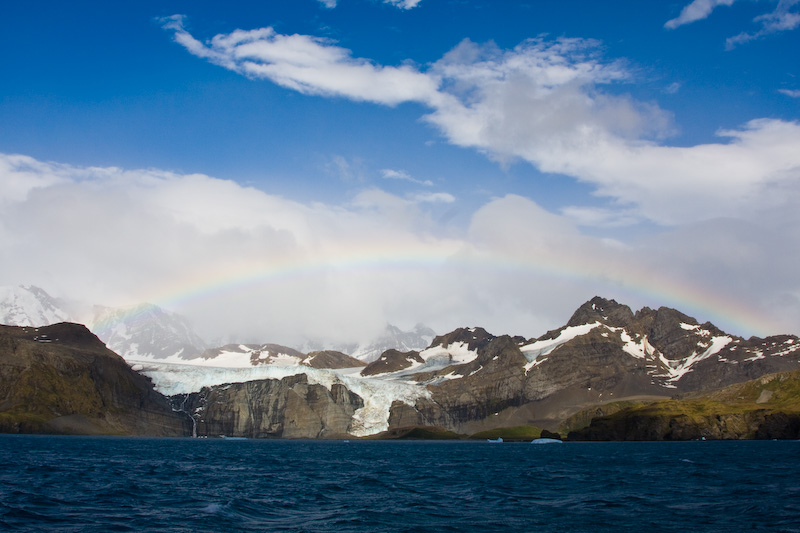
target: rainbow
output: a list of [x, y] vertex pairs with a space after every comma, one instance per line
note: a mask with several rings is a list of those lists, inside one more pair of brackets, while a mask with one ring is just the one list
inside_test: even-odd
[[585, 301], [595, 294], [627, 303], [632, 300], [653, 307], [668, 306], [693, 316], [701, 322], [710, 321], [731, 334], [764, 336], [779, 333], [777, 324], [731, 294], [724, 294], [678, 280], [656, 276], [645, 268], [627, 264], [615, 271], [608, 264], [599, 269], [579, 257], [539, 255], [519, 253], [511, 254], [483, 251], [460, 242], [445, 243], [437, 242], [343, 248], [327, 253], [287, 255], [264, 262], [235, 263], [219, 269], [194, 275], [188, 274], [178, 282], [154, 288], [147, 300], [166, 309], [185, 309], [229, 292], [254, 289], [259, 287], [284, 284], [322, 276], [388, 274], [400, 276], [414, 272], [462, 275], [471, 280], [490, 279], [494, 276], [529, 276], [533, 283], [546, 278], [596, 287], [596, 293], [586, 295]]

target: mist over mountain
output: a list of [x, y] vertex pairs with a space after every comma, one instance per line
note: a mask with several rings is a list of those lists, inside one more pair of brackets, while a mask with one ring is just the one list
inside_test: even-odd
[[330, 349], [346, 353], [357, 359], [368, 363], [377, 360], [386, 350], [393, 349], [401, 351], [421, 350], [427, 347], [436, 335], [432, 329], [422, 324], [417, 324], [411, 331], [404, 331], [393, 325], [387, 324], [382, 333], [372, 340], [355, 343], [336, 343], [332, 344], [321, 341], [309, 341], [300, 347], [301, 351], [310, 351]]
[[191, 358], [198, 355], [207, 347], [206, 343], [193, 329], [187, 319], [151, 304], [145, 304], [116, 308], [62, 300], [50, 296], [44, 289], [34, 286], [0, 287], [0, 319], [4, 325], [43, 327], [62, 322], [83, 323], [112, 350], [127, 359], [140, 357], [160, 359], [171, 357]]
[[43, 289], [33, 286], [1, 286], [0, 291], [0, 324], [23, 326], [42, 326], [65, 321], [74, 321], [69, 312], [65, 310], [62, 302], [46, 293]]
[[163, 359], [170, 357], [177, 357], [188, 359], [198, 356], [207, 346], [206, 342], [194, 331], [192, 325], [183, 317], [177, 314], [168, 312], [157, 306], [150, 304], [141, 304], [123, 308], [97, 308], [91, 328], [111, 349], [120, 354], [126, 359], [148, 358]]
[[[168, 360], [179, 363], [201, 361], [222, 366], [238, 366], [271, 362], [255, 356], [250, 363], [251, 352], [266, 353], [267, 349], [255, 344], [235, 344], [215, 345], [202, 337], [186, 317], [147, 303], [117, 308], [66, 301], [52, 297], [43, 289], [33, 286], [0, 286], [0, 324], [39, 327], [61, 322], [85, 323], [109, 348], [128, 360]], [[343, 356], [367, 362], [374, 361], [387, 349], [420, 350], [428, 346], [435, 334], [431, 329], [421, 324], [416, 325], [412, 331], [405, 331], [388, 323], [383, 332], [373, 339], [359, 342], [334, 343], [321, 340], [309, 341], [296, 348], [271, 344], [273, 353], [293, 357], [300, 353], [302, 359], [314, 352], [340, 352], [342, 356], [327, 356], [332, 365], [343, 364]], [[339, 358], [340, 362], [332, 362], [331, 357]], [[326, 358], [317, 359], [317, 365]]]

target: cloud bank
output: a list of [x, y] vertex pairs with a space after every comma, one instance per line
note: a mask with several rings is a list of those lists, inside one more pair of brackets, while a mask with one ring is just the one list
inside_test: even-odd
[[[164, 25], [190, 53], [244, 75], [270, 81], [305, 94], [339, 97], [391, 106], [414, 101], [430, 109], [422, 118], [438, 129], [451, 144], [478, 150], [499, 161], [523, 159], [542, 171], [570, 177], [592, 185], [597, 195], [606, 198], [617, 213], [612, 224], [647, 221], [668, 227], [720, 217], [745, 217], [752, 221], [775, 209], [776, 189], [795, 199], [800, 189], [800, 124], [773, 118], [754, 119], [736, 128], [717, 131], [719, 142], [689, 146], [670, 146], [666, 141], [674, 129], [671, 115], [654, 104], [646, 103], [609, 89], [633, 78], [623, 62], [603, 59], [598, 41], [582, 39], [528, 39], [511, 50], [465, 40], [439, 60], [423, 69], [414, 65], [384, 66], [359, 57], [327, 40], [304, 35], [279, 35], [271, 27], [218, 35], [205, 44], [190, 35], [177, 15]], [[697, 3], [684, 18], [699, 17], [721, 3]], [[590, 220], [578, 207], [565, 210]], [[790, 7], [797, 0], [779, 4]], [[787, 203], [778, 198], [781, 209]]]
[[308, 337], [334, 341], [366, 340], [389, 322], [406, 327], [423, 321], [442, 333], [461, 326], [480, 325], [494, 332], [537, 336], [565, 322], [575, 307], [597, 293], [634, 305], [672, 305], [738, 334], [791, 332], [800, 317], [800, 288], [794, 267], [800, 258], [796, 245], [800, 224], [779, 217], [760, 221], [708, 221], [651, 235], [645, 240], [625, 243], [586, 235], [571, 217], [550, 213], [528, 198], [512, 195], [490, 200], [471, 215], [470, 224], [459, 233], [439, 226], [432, 214], [437, 203], [455, 198], [402, 198], [378, 189], [366, 189], [343, 205], [303, 204], [203, 174], [184, 175], [159, 170], [77, 167], [41, 161], [23, 155], [0, 155], [0, 190], [6, 191], [0, 213], [1, 284], [34, 283], [59, 296], [114, 306], [149, 301], [188, 315], [206, 338], [222, 341], [298, 344]]

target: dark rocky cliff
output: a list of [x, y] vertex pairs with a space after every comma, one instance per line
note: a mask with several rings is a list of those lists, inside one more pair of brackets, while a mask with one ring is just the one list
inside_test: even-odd
[[194, 432], [197, 436], [227, 436], [257, 438], [332, 438], [346, 436], [350, 430], [354, 412], [364, 405], [362, 399], [340, 384], [333, 384], [330, 390], [320, 384], [310, 384], [304, 373], [278, 380], [268, 379], [203, 388], [200, 392], [172, 397], [173, 404], [194, 418], [196, 425]]
[[186, 417], [172, 411], [167, 399], [155, 391], [149, 379], [133, 371], [122, 358], [107, 348], [98, 338], [81, 324], [61, 323], [40, 328], [0, 326], [0, 431], [19, 433], [112, 434], [131, 435], [174, 436], [189, 435], [190, 426]]

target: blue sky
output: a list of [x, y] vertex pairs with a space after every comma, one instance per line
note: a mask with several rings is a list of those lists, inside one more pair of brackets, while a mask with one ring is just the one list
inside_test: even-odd
[[572, 309], [597, 293], [636, 306], [670, 305], [741, 335], [800, 332], [800, 226], [795, 207], [800, 191], [800, 3], [795, 0], [593, 1], [531, 2], [481, 1], [279, 0], [267, 2], [26, 2], [5, 6], [0, 26], [0, 179], [5, 183], [0, 238], [10, 258], [0, 269], [0, 284], [35, 283], [59, 295], [118, 305], [147, 299], [189, 315], [212, 336], [288, 343], [309, 335], [363, 337], [387, 321], [407, 326], [421, 320], [441, 331], [463, 325], [483, 325], [498, 333], [535, 335], [565, 322]]

